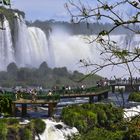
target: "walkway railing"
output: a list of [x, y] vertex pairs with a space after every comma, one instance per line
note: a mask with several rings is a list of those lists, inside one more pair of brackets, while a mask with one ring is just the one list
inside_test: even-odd
[[125, 85], [134, 84], [140, 84], [140, 79], [136, 80], [136, 79], [131, 80], [133, 81], [129, 80], [111, 80], [109, 81], [110, 85], [116, 85], [121, 84]]
[[11, 92], [6, 92], [8, 91], [4, 92], [6, 93], [0, 94], [0, 96], [2, 96], [6, 97], [14, 101], [22, 99], [33, 100], [33, 96], [34, 96], [35, 100], [40, 100], [53, 101], [57, 101], [55, 100], [59, 101], [61, 97], [65, 96], [69, 96], [74, 95], [74, 96], [83, 95], [87, 95], [94, 94], [98, 95], [99, 94], [103, 91], [105, 90], [109, 90], [109, 86], [104, 86], [106, 87], [92, 87], [83, 89], [79, 88], [69, 90], [65, 89], [52, 91], [52, 95], [48, 95], [48, 93], [46, 92], [36, 94], [38, 95], [32, 95], [31, 93], [21, 92], [17, 94], [18, 93]]
[[110, 89], [109, 88], [108, 86], [103, 86], [105, 87], [92, 87], [83, 89], [81, 88], [74, 89], [68, 90], [69, 89], [61, 90], [57, 90], [54, 92], [60, 95], [64, 95], [77, 94], [94, 94], [92, 93], [98, 94], [99, 91], [102, 91], [106, 89]]

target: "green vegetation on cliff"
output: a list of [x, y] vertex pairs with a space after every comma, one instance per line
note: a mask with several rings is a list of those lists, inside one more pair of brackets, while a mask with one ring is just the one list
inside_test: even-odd
[[123, 118], [123, 113], [122, 109], [120, 109], [111, 105], [112, 104], [84, 104], [79, 106], [75, 105], [67, 107], [62, 110], [62, 118], [64, 122], [72, 127], [77, 127], [80, 132], [87, 132], [91, 129], [95, 127], [107, 127], [109, 129], [113, 124], [118, 122], [122, 120]]
[[[25, 15], [24, 12], [21, 11], [16, 9], [8, 9], [2, 6], [0, 6], [0, 15], [2, 19], [4, 15], [9, 22], [11, 26], [14, 22], [15, 14], [16, 12], [17, 14], [22, 16], [24, 19]], [[12, 29], [12, 28], [11, 27], [11, 29]]]
[[7, 116], [8, 115], [12, 114], [11, 113], [12, 107], [11, 106], [12, 100], [9, 98], [5, 97], [1, 95], [0, 96], [0, 113], [2, 113]]
[[128, 99], [129, 101], [140, 102], [140, 92], [135, 92], [130, 94]]
[[74, 126], [75, 127], [79, 130], [79, 134], [77, 134], [71, 138], [68, 139], [72, 140], [140, 140], [140, 128], [139, 130], [140, 123], [140, 119], [139, 117], [134, 119], [129, 122], [123, 119], [123, 110], [120, 108], [118, 108], [110, 104], [86, 104], [82, 105], [75, 105], [67, 107], [62, 110], [62, 119], [64, 122], [72, 127]]
[[10, 118], [6, 118], [4, 119], [0, 119], [0, 139], [3, 140], [33, 140], [35, 139], [35, 135], [39, 137], [39, 134], [42, 134], [44, 131], [46, 127], [46, 126], [45, 122], [40, 119], [35, 119], [31, 120], [28, 124], [24, 125], [19, 124], [19, 120], [18, 119]]
[[[17, 18], [15, 15], [16, 12], [17, 14], [22, 16], [24, 18], [25, 17], [25, 13], [17, 9], [8, 9], [2, 6], [0, 6], [0, 23], [1, 21], [3, 25], [4, 17], [9, 21], [9, 23], [10, 27], [13, 41], [14, 41], [14, 29], [16, 28], [15, 25], [15, 18]], [[2, 28], [4, 29], [3, 26]]]

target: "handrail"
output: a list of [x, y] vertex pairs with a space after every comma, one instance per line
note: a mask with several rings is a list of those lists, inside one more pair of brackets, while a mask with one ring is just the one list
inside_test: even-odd
[[35, 100], [40, 100], [53, 101], [57, 101], [55, 100], [59, 101], [61, 97], [65, 96], [65, 95], [70, 97], [71, 96], [75, 95], [76, 96], [81, 95], [85, 95], [89, 94], [87, 95], [93, 94], [93, 93], [97, 95], [100, 94], [101, 94], [101, 92], [105, 90], [109, 90], [109, 86], [106, 86], [102, 87], [93, 87], [82, 89], [80, 88], [68, 90], [56, 90], [52, 92], [52, 95], [48, 95], [48, 93], [47, 92], [41, 93], [43, 94], [39, 93], [37, 95], [32, 95], [31, 93], [21, 92], [17, 94], [18, 93], [10, 92], [6, 92], [8, 91], [4, 92], [6, 93], [0, 94], [0, 96], [2, 96], [12, 99], [13, 101], [21, 99], [24, 99], [33, 100], [33, 96], [34, 96]]

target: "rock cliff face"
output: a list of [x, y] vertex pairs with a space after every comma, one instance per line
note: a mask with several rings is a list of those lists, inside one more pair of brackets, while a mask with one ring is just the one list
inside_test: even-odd
[[4, 17], [8, 20], [9, 24], [12, 34], [14, 34], [15, 23], [14, 25], [15, 22], [15, 17], [16, 19], [15, 14], [16, 12], [17, 14], [23, 16], [21, 17], [25, 18], [25, 13], [16, 9], [6, 9], [6, 8], [1, 6], [0, 9], [0, 18], [1, 24], [3, 22], [4, 18]]

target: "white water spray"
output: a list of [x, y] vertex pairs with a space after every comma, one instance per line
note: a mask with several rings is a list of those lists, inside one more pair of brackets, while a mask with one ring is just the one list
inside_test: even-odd
[[19, 17], [18, 17], [16, 21], [17, 26], [16, 45], [15, 49], [16, 55], [16, 62], [19, 67], [24, 66], [35, 67], [39, 67], [40, 64], [44, 61], [46, 61], [47, 62], [49, 58], [48, 47], [48, 43], [46, 37], [44, 33], [41, 29], [34, 27], [30, 27], [28, 28], [25, 23], [25, 22], [21, 16]]
[[[89, 73], [92, 69], [92, 67], [87, 69], [86, 70], [84, 66], [84, 69], [80, 67], [79, 62], [79, 61], [84, 59], [89, 61], [92, 63], [96, 63], [97, 61], [100, 65], [100, 58], [102, 57], [99, 52], [96, 48], [98, 46], [96, 43], [90, 44], [88, 44], [86, 39], [82, 39], [86, 37], [84, 36], [76, 35], [72, 36], [62, 29], [53, 30], [50, 34], [50, 38], [47, 40], [45, 33], [40, 29], [36, 27], [27, 27], [23, 18], [17, 14], [15, 14], [17, 18], [15, 20], [15, 24], [14, 41], [15, 45], [13, 48], [10, 29], [9, 24], [7, 20], [4, 21], [3, 25], [6, 30], [0, 30], [0, 65], [0, 70], [5, 70], [8, 64], [12, 62], [16, 63], [18, 67], [39, 67], [40, 64], [44, 61], [46, 61], [50, 67], [66, 67], [70, 70], [76, 70], [81, 71], [85, 73]], [[135, 46], [138, 48], [140, 48], [139, 38], [136, 34], [135, 36], [126, 38], [126, 35], [111, 35], [110, 38], [115, 41], [120, 43], [118, 45], [123, 47], [130, 46]], [[106, 69], [102, 72], [100, 74], [107, 77], [110, 77], [117, 73], [118, 74], [126, 73], [126, 71], [121, 69], [119, 73], [119, 69], [115, 68], [115, 70], [112, 75], [110, 75], [111, 71], [111, 68], [107, 69]], [[89, 37], [95, 38], [95, 34]]]
[[0, 31], [0, 70], [6, 70], [7, 65], [12, 62], [15, 62], [14, 53], [14, 51], [12, 41], [11, 32], [8, 20], [4, 17], [3, 25], [3, 29], [1, 30]]
[[[58, 122], [58, 123], [51, 120], [44, 120], [46, 124], [46, 128], [43, 134], [41, 135], [40, 136], [41, 140], [66, 140], [67, 135], [68, 136], [72, 136], [74, 134], [78, 133], [77, 129], [75, 128], [71, 128], [67, 126], [63, 123], [62, 122]], [[62, 128], [58, 129], [56, 126], [56, 125], [60, 125]]]

